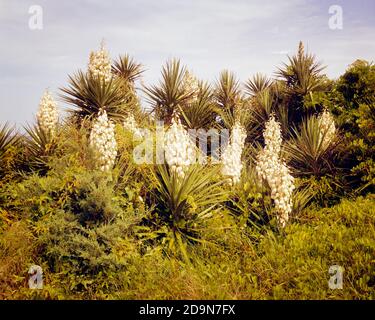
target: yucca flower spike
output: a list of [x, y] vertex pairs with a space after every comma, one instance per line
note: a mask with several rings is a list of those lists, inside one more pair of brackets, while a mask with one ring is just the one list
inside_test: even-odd
[[139, 128], [135, 119], [133, 115], [132, 114], [128, 115], [123, 123], [123, 127], [127, 130], [133, 133], [134, 138], [138, 140], [143, 138], [143, 134], [141, 129]]
[[265, 147], [258, 155], [256, 168], [258, 175], [262, 180], [267, 182], [271, 190], [271, 197], [274, 202], [276, 210], [278, 213], [277, 218], [280, 225], [284, 228], [289, 219], [289, 216], [292, 210], [292, 193], [295, 188], [294, 183], [294, 178], [290, 175], [288, 167], [282, 160], [280, 156], [281, 146], [282, 140], [280, 124], [275, 119], [273, 115], [272, 115], [266, 124], [265, 129], [263, 134], [265, 142]]
[[241, 159], [246, 137], [246, 131], [244, 127], [239, 123], [235, 123], [232, 129], [232, 133], [228, 144], [224, 150], [222, 156], [222, 161], [223, 165], [222, 170], [222, 174], [229, 177], [228, 182], [231, 184], [237, 184], [240, 180], [241, 172], [243, 167]]
[[117, 154], [117, 143], [115, 137], [115, 126], [112, 121], [108, 119], [106, 111], [100, 111], [98, 115], [97, 119], [95, 119], [91, 130], [90, 137], [90, 144], [95, 151], [95, 154], [98, 167], [103, 171], [107, 171], [111, 170], [114, 164]]
[[320, 130], [320, 137], [324, 139], [322, 143], [323, 147], [328, 147], [332, 141], [333, 141], [336, 136], [336, 128], [334, 120], [332, 115], [329, 111], [325, 109], [319, 116]]
[[189, 100], [189, 102], [191, 102], [197, 99], [198, 94], [199, 90], [199, 84], [198, 80], [192, 73], [187, 70], [186, 70], [184, 75], [183, 82], [183, 91], [186, 93], [191, 94], [191, 96]]
[[51, 95], [48, 90], [47, 90], [42, 97], [39, 105], [39, 109], [37, 115], [37, 120], [40, 127], [46, 132], [53, 134], [55, 133], [57, 124], [58, 122], [58, 117], [59, 117], [56, 103]]
[[195, 162], [196, 159], [195, 146], [188, 133], [181, 123], [179, 117], [173, 116], [171, 125], [166, 132], [164, 136], [164, 143], [165, 159], [167, 163], [170, 167], [172, 172], [176, 172], [179, 177], [183, 178], [188, 167]]
[[111, 69], [112, 69], [110, 56], [108, 51], [105, 47], [104, 43], [102, 41], [101, 47], [99, 51], [92, 51], [90, 54], [88, 67], [88, 71], [92, 76], [97, 77], [98, 77], [105, 80], [103, 81], [109, 81], [112, 77]]

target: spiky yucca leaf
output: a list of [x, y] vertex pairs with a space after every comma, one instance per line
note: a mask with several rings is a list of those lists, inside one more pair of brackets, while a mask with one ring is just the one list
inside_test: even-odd
[[173, 224], [182, 219], [187, 220], [194, 217], [203, 218], [210, 216], [213, 212], [207, 208], [217, 207], [225, 198], [225, 191], [221, 188], [222, 182], [217, 179], [218, 172], [217, 168], [203, 167], [199, 165], [191, 165], [182, 180], [176, 173], [172, 172], [164, 165], [158, 165], [156, 172], [159, 183], [158, 189], [159, 193], [159, 200], [163, 203], [168, 205], [168, 210], [170, 210], [174, 219]]
[[26, 149], [26, 158], [25, 169], [34, 171], [45, 172], [47, 168], [48, 157], [53, 154], [53, 153], [56, 148], [56, 138], [49, 133], [44, 130], [37, 124], [33, 126], [28, 125], [24, 128], [27, 134], [24, 138], [24, 141]]
[[259, 180], [257, 176], [257, 173], [253, 164], [249, 164], [244, 166], [241, 176], [240, 182], [234, 186], [231, 191], [229, 201], [225, 204], [232, 214], [238, 218], [241, 226], [250, 225], [258, 229], [268, 221], [269, 221], [270, 215], [272, 208], [271, 198], [265, 194], [265, 189], [263, 185]]
[[253, 138], [259, 141], [259, 136], [261, 138], [264, 125], [269, 118], [272, 113], [274, 114], [277, 119], [280, 123], [282, 128], [282, 132], [288, 132], [289, 128], [288, 110], [283, 104], [279, 104], [278, 101], [277, 85], [271, 85], [273, 86], [264, 89], [252, 98], [253, 108], [253, 125], [263, 129], [256, 131], [257, 135]]
[[253, 78], [248, 80], [245, 84], [245, 92], [251, 96], [255, 96], [259, 93], [263, 91], [271, 86], [272, 82], [271, 80], [267, 78], [267, 76], [257, 73]]
[[242, 95], [240, 90], [240, 86], [239, 82], [233, 73], [227, 70], [222, 71], [218, 80], [216, 83], [215, 94], [215, 99], [218, 109], [228, 110], [233, 116], [236, 108], [240, 104], [242, 99]]
[[127, 99], [130, 99], [130, 91], [123, 91], [123, 82], [119, 79], [113, 78], [108, 81], [104, 81], [103, 79], [86, 74], [80, 71], [74, 75], [69, 77], [69, 87], [65, 88], [61, 88], [63, 94], [59, 94], [63, 100], [73, 106], [73, 109], [69, 110], [72, 113], [79, 119], [90, 118], [90, 119], [98, 115], [99, 110], [105, 110], [110, 118], [115, 119], [121, 119], [127, 113]]
[[[275, 111], [275, 100], [273, 95], [269, 88], [263, 90], [256, 95], [253, 99], [253, 103], [252, 107], [253, 113], [254, 125], [261, 127], [262, 127], [269, 118], [271, 114], [271, 113]], [[259, 134], [261, 135], [262, 134], [259, 130]]]
[[155, 172], [155, 180], [157, 181], [156, 198], [157, 202], [156, 207], [156, 215], [152, 222], [156, 227], [159, 237], [168, 242], [169, 247], [182, 253], [187, 260], [187, 243], [200, 242], [200, 235], [207, 221], [216, 211], [220, 204], [225, 201], [227, 197], [227, 193], [222, 187], [223, 182], [219, 180], [219, 168], [205, 167], [197, 165], [192, 165], [185, 174], [184, 178], [180, 178], [176, 173], [170, 171], [166, 165], [157, 165]]
[[14, 127], [10, 127], [8, 123], [6, 123], [0, 127], [0, 185], [4, 183], [5, 184], [7, 180], [6, 175], [11, 179], [13, 178], [17, 170], [15, 169], [18, 162], [20, 158], [20, 151], [21, 151], [19, 142], [20, 140], [20, 136]]
[[307, 186], [302, 185], [300, 186], [297, 185], [297, 187], [292, 196], [292, 205], [293, 203], [292, 216], [294, 217], [298, 217], [298, 216], [308, 205], [313, 198], [314, 194], [311, 189]]
[[191, 97], [192, 93], [188, 93], [183, 90], [184, 75], [186, 71], [185, 67], [182, 67], [179, 60], [172, 60], [167, 62], [165, 66], [162, 69], [162, 78], [158, 86], [145, 87], [144, 91], [148, 98], [148, 102], [152, 105], [153, 111], [159, 119], [161, 119], [168, 123], [170, 122], [174, 113], [178, 109], [178, 105], [182, 105]]
[[8, 123], [6, 123], [1, 127], [0, 128], [0, 161], [10, 146], [11, 146], [19, 140], [19, 138], [17, 134], [15, 134], [15, 132], [14, 128], [10, 127]]
[[299, 46], [299, 50], [297, 55], [290, 57], [288, 55], [289, 64], [284, 63], [284, 66], [278, 70], [277, 75], [286, 81], [287, 89], [288, 94], [294, 94], [305, 95], [311, 92], [324, 88], [324, 77], [320, 75], [321, 71], [326, 67], [322, 67], [321, 63], [316, 61], [316, 56], [305, 52], [302, 42], [300, 42]]
[[233, 113], [230, 108], [219, 109], [217, 108], [215, 109], [221, 120], [217, 125], [218, 128], [223, 129], [227, 129], [232, 130], [233, 126], [238, 123], [245, 129], [247, 137], [245, 141], [250, 143], [254, 143], [254, 139], [260, 132], [259, 128], [263, 124], [257, 120], [257, 116], [256, 112], [250, 105], [246, 104], [242, 104], [235, 109]]
[[213, 93], [209, 84], [205, 83], [199, 82], [199, 90], [197, 94], [197, 98], [192, 103], [186, 104], [181, 108], [182, 119], [181, 119], [186, 126], [191, 129], [198, 129], [203, 128], [208, 129], [214, 126], [216, 117], [215, 108], [213, 101]]
[[141, 64], [138, 63], [132, 58], [127, 54], [125, 55], [120, 55], [118, 59], [114, 61], [112, 68], [112, 73], [120, 77], [129, 82], [133, 83], [138, 79], [139, 79], [141, 75], [144, 71]]
[[300, 130], [293, 127], [290, 140], [285, 144], [285, 151], [291, 166], [296, 174], [304, 176], [312, 174], [316, 176], [320, 176], [335, 170], [334, 161], [337, 155], [338, 141], [337, 139], [328, 144], [323, 142], [327, 132], [322, 132], [322, 130], [319, 119], [315, 116], [311, 116], [302, 123]]

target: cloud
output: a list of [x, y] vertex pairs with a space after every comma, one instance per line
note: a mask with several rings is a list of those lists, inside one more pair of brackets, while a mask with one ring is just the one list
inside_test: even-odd
[[349, 63], [359, 57], [370, 59], [375, 55], [373, 36], [375, 29], [373, 20], [368, 17], [371, 10], [344, 6], [344, 30], [337, 32], [328, 29], [328, 13], [329, 1], [295, 0], [278, 1], [264, 0], [211, 0], [175, 1], [169, 0], [151, 1], [118, 1], [80, 0], [54, 1], [38, 0], [44, 11], [44, 30], [31, 32], [28, 28], [28, 8], [35, 2], [21, 0], [17, 1], [1, 1], [0, 20], [0, 35], [5, 45], [0, 52], [0, 67], [2, 71], [0, 79], [0, 122], [7, 120], [21, 122], [29, 120], [35, 112], [44, 89], [49, 86], [54, 92], [66, 83], [67, 75], [87, 65], [89, 51], [98, 48], [103, 37], [113, 57], [128, 52], [146, 66], [145, 83], [158, 81], [161, 66], [168, 58], [177, 57], [200, 77], [207, 80], [214, 80], [223, 68], [233, 70], [243, 81], [258, 71], [271, 76], [281, 62], [286, 60], [286, 54], [295, 52], [299, 40], [303, 40], [310, 49], [329, 66], [326, 73], [331, 76], [340, 75]]

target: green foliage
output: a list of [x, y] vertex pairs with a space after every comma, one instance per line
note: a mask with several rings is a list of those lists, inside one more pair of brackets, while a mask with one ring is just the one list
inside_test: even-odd
[[167, 62], [165, 66], [162, 69], [162, 79], [158, 86], [145, 87], [144, 91], [146, 94], [152, 107], [157, 119], [164, 120], [167, 124], [170, 122], [175, 111], [178, 110], [178, 106], [183, 104], [191, 97], [192, 93], [184, 92], [183, 87], [184, 76], [186, 71], [186, 67], [182, 67], [179, 60], [172, 60]]
[[23, 140], [25, 148], [25, 159], [23, 159], [22, 168], [25, 171], [36, 171], [42, 174], [46, 173], [48, 169], [48, 164], [49, 158], [55, 151], [57, 143], [56, 142], [56, 137], [42, 129], [40, 125], [36, 124], [37, 125], [25, 127], [27, 135]]
[[[198, 243], [189, 255], [193, 264], [185, 265], [176, 259], [165, 256], [160, 250], [149, 248], [144, 254], [140, 254], [136, 244], [130, 239], [129, 224], [119, 221], [93, 229], [82, 227], [73, 215], [60, 212], [39, 223], [39, 240], [36, 244], [32, 237], [26, 242], [27, 228], [15, 225], [1, 236], [2, 244], [6, 243], [8, 249], [2, 252], [2, 258], [7, 257], [7, 276], [2, 292], [2, 298], [21, 298], [30, 297], [30, 290], [21, 289], [24, 285], [29, 261], [38, 262], [33, 256], [35, 248], [39, 246], [39, 259], [44, 259], [46, 288], [39, 294], [44, 298], [97, 299], [119, 298], [124, 299], [351, 299], [374, 299], [375, 268], [372, 262], [375, 251], [373, 239], [375, 235], [374, 197], [368, 197], [350, 201], [346, 200], [331, 209], [307, 209], [281, 235], [270, 231], [260, 234], [236, 227], [236, 223], [223, 214], [218, 214], [210, 220], [210, 226], [203, 236], [207, 240], [216, 239], [216, 247]], [[328, 282], [331, 275], [327, 272], [332, 264], [344, 267], [342, 291], [329, 289]], [[11, 243], [15, 251], [21, 244], [25, 251], [19, 251], [18, 259], [9, 249]], [[12, 242], [9, 237], [16, 237]], [[6, 263], [2, 260], [2, 268]]]
[[337, 115], [337, 121], [344, 134], [344, 141], [346, 157], [342, 165], [350, 169], [352, 174], [349, 180], [358, 191], [362, 192], [373, 192], [375, 184], [374, 176], [375, 168], [374, 162], [375, 140], [375, 120], [374, 116], [375, 112], [375, 66], [365, 61], [357, 60], [348, 69], [343, 76], [340, 77], [330, 98], [332, 106], [331, 107], [333, 113]]
[[319, 120], [316, 116], [311, 116], [302, 123], [300, 130], [293, 128], [292, 130], [293, 134], [286, 144], [285, 149], [289, 164], [290, 164], [296, 174], [300, 176], [306, 176], [313, 175], [318, 177], [328, 173], [335, 173], [337, 169], [334, 165], [338, 152], [338, 140], [336, 136], [332, 141], [326, 143], [325, 139], [327, 132], [322, 132]]
[[234, 74], [227, 70], [222, 71], [218, 80], [216, 83], [215, 94], [215, 99], [217, 104], [219, 108], [228, 109], [234, 112], [234, 108], [235, 109], [241, 97], [240, 85], [238, 80]]
[[180, 110], [182, 114], [181, 121], [185, 124], [187, 128], [194, 129], [209, 129], [215, 126], [216, 115], [216, 111], [214, 102], [213, 97], [213, 93], [211, 87], [207, 83], [199, 82], [199, 89], [197, 93], [197, 99], [194, 99], [193, 102], [184, 104]]
[[231, 188], [232, 189], [230, 194], [229, 201], [227, 201], [226, 206], [235, 217], [237, 217], [239, 225], [252, 227], [259, 229], [268, 223], [272, 218], [272, 205], [270, 197], [267, 193], [267, 191], [259, 181], [254, 167], [250, 165], [244, 168], [241, 178], [240, 183]]
[[[305, 213], [299, 220], [305, 222], [301, 225], [297, 224], [290, 225], [285, 231], [285, 236], [267, 236], [259, 247], [261, 266], [264, 262], [269, 266], [268, 271], [263, 275], [267, 279], [272, 279], [273, 285], [269, 293], [273, 298], [294, 299], [330, 299], [373, 298], [375, 293], [373, 286], [375, 271], [374, 265], [371, 261], [375, 252], [374, 242], [370, 239], [374, 236], [374, 214], [373, 199], [359, 199], [355, 202], [344, 201], [339, 205], [331, 209], [323, 209], [318, 212], [312, 210]], [[328, 270], [331, 265], [339, 265], [344, 268], [343, 281], [343, 290], [332, 290], [328, 288], [328, 281], [329, 277]], [[259, 283], [264, 278], [260, 276]]]
[[282, 110], [277, 104], [277, 96], [272, 87], [267, 87], [258, 92], [251, 98], [250, 103], [251, 107], [243, 111], [248, 113], [248, 120], [246, 126], [248, 136], [247, 140], [251, 143], [263, 141], [263, 133], [265, 126], [265, 124], [268, 120], [271, 114], [275, 114], [277, 118], [281, 121], [282, 131], [285, 132], [285, 130], [288, 126], [287, 120], [286, 118], [286, 123], [282, 121], [282, 119], [280, 111]]
[[85, 224], [89, 224], [101, 222], [108, 222], [112, 220], [121, 213], [120, 209], [112, 199], [114, 196], [113, 191], [113, 187], [101, 173], [95, 173], [91, 175], [76, 176], [75, 179], [76, 189], [71, 194], [66, 206], [68, 206], [70, 211], [76, 215], [81, 223]]
[[122, 78], [126, 81], [133, 83], [140, 78], [142, 74], [144, 71], [141, 64], [140, 64], [136, 62], [127, 54], [122, 56], [120, 55], [118, 59], [114, 61], [114, 63], [112, 67], [112, 72], [116, 75]]
[[16, 164], [16, 157], [19, 146], [19, 142], [20, 138], [18, 134], [16, 133], [14, 128], [10, 127], [8, 123], [5, 123], [0, 129], [0, 177], [4, 182], [7, 180], [5, 176], [8, 175], [13, 176], [14, 174], [12, 172]]
[[127, 280], [127, 265], [132, 261], [132, 251], [135, 256], [134, 244], [126, 238], [129, 231], [128, 221], [120, 220], [92, 228], [84, 227], [74, 214], [61, 211], [48, 218], [41, 221], [38, 225], [43, 231], [38, 238], [38, 243], [42, 248], [43, 258], [48, 262], [48, 271], [56, 275], [55, 281], [60, 281], [64, 284], [65, 294], [75, 294], [87, 297], [104, 298], [114, 291], [125, 288]]
[[223, 181], [219, 181], [219, 173], [217, 168], [203, 167], [196, 165], [190, 167], [183, 178], [178, 176], [175, 172], [171, 172], [167, 166], [163, 165], [156, 166], [155, 174], [158, 182], [155, 195], [156, 200], [155, 207], [153, 214], [148, 218], [147, 225], [151, 225], [155, 231], [144, 235], [145, 239], [156, 238], [166, 243], [168, 248], [174, 252], [178, 252], [182, 253], [185, 259], [189, 261], [186, 251], [186, 242], [194, 243], [200, 241], [201, 234], [204, 230], [206, 221], [214, 215], [219, 206], [226, 198], [226, 193], [221, 186]]
[[9, 126], [9, 124], [5, 123], [0, 129], [0, 160], [2, 160], [4, 156], [8, 149], [9, 148], [17, 141], [17, 135], [14, 134], [14, 129]]
[[327, 80], [325, 76], [321, 74], [322, 70], [324, 69], [319, 62], [316, 61], [316, 57], [310, 53], [305, 53], [303, 44], [300, 41], [298, 53], [295, 56], [289, 57], [289, 64], [284, 64], [283, 68], [280, 68], [277, 74], [283, 82], [284, 85], [282, 94], [283, 96], [283, 105], [287, 110], [290, 124], [298, 126], [304, 118], [314, 112], [315, 106], [305, 102], [313, 99], [312, 97], [314, 93], [324, 91], [327, 87]]
[[[342, 109], [346, 109], [348, 113], [352, 109], [357, 109], [360, 104], [370, 104], [374, 102], [375, 78], [375, 67], [373, 64], [363, 60], [358, 60], [351, 64], [345, 74], [341, 76], [337, 82], [336, 86], [336, 90], [341, 93], [344, 100], [346, 102], [345, 105], [339, 105], [338, 108]], [[342, 110], [344, 114], [344, 110]]]
[[311, 200], [319, 206], [324, 207], [328, 207], [338, 203], [343, 196], [349, 195], [348, 188], [343, 176], [326, 174], [322, 176], [316, 177], [317, 176], [303, 177], [298, 179], [298, 183], [301, 188], [306, 190], [309, 194]]
[[87, 73], [86, 74], [79, 70], [75, 75], [69, 77], [69, 87], [65, 88], [61, 88], [62, 93], [60, 98], [74, 107], [70, 111], [75, 118], [79, 120], [95, 117], [100, 110], [105, 110], [110, 118], [121, 120], [130, 107], [126, 101], [131, 98], [131, 90], [125, 91], [123, 89], [123, 81], [119, 78], [114, 77], [107, 81], [102, 78], [93, 76]]
[[289, 64], [284, 64], [284, 68], [279, 69], [279, 74], [285, 81], [287, 85], [288, 91], [292, 94], [298, 94], [304, 96], [309, 93], [320, 89], [324, 86], [322, 82], [323, 78], [320, 76], [320, 72], [324, 69], [319, 62], [316, 62], [316, 57], [313, 55], [304, 52], [304, 47], [301, 41], [297, 55], [288, 58], [289, 60]]
[[240, 84], [234, 73], [227, 70], [221, 72], [219, 79], [216, 82], [214, 92], [214, 98], [216, 107], [216, 111], [220, 116], [221, 120], [220, 125], [226, 128], [232, 128], [235, 119], [237, 119], [239, 109], [241, 109], [245, 103], [242, 93], [240, 89]]
[[253, 78], [248, 80], [245, 85], [245, 92], [251, 96], [256, 96], [267, 89], [272, 85], [272, 81], [271, 80], [267, 78], [267, 76], [257, 73]]

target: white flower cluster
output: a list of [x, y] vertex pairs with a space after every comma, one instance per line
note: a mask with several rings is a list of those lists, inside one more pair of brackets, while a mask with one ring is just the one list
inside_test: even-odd
[[243, 126], [237, 123], [233, 126], [230, 141], [224, 150], [222, 156], [222, 161], [223, 165], [222, 170], [222, 174], [225, 176], [230, 176], [229, 180], [231, 184], [237, 184], [240, 180], [241, 172], [243, 167], [241, 159], [246, 137], [246, 131]]
[[192, 95], [188, 102], [191, 102], [198, 98], [199, 86], [198, 79], [190, 72], [186, 70], [184, 75], [183, 82], [183, 91], [186, 93], [191, 93]]
[[284, 227], [289, 219], [289, 215], [292, 210], [292, 193], [295, 188], [294, 183], [294, 178], [290, 175], [289, 170], [285, 163], [280, 157], [281, 145], [282, 141], [280, 124], [271, 116], [267, 123], [263, 134], [265, 142], [265, 148], [259, 153], [256, 167], [259, 177], [268, 182], [271, 190], [271, 197], [274, 201], [276, 209], [279, 215], [277, 217], [280, 224]]
[[324, 134], [323, 142], [322, 143], [323, 147], [328, 147], [329, 145], [334, 139], [336, 135], [336, 130], [335, 123], [333, 117], [329, 111], [328, 110], [324, 110], [319, 116], [320, 132], [320, 137], [321, 139]]
[[183, 178], [185, 174], [186, 169], [196, 161], [196, 153], [195, 146], [188, 133], [179, 120], [174, 117], [171, 124], [170, 128], [165, 132], [164, 139], [164, 143], [165, 159], [167, 163], [170, 167], [172, 171], [176, 172], [179, 177]]
[[143, 138], [143, 133], [141, 129], [139, 128], [133, 115], [131, 113], [125, 120], [123, 123], [124, 128], [132, 133], [135, 139], [139, 140]]
[[115, 133], [114, 126], [113, 122], [108, 119], [106, 111], [101, 111], [98, 116], [98, 118], [94, 121], [90, 135], [90, 144], [94, 149], [98, 153], [96, 154], [99, 168], [103, 171], [109, 171], [113, 166], [117, 153], [117, 143], [115, 137]]
[[58, 113], [57, 106], [53, 98], [47, 90], [41, 99], [39, 106], [39, 109], [37, 115], [37, 120], [41, 128], [45, 131], [53, 134], [55, 132], [56, 126], [58, 122]]
[[88, 69], [89, 73], [93, 76], [102, 78], [105, 82], [110, 80], [112, 76], [111, 69], [111, 61], [108, 50], [107, 51], [102, 43], [100, 50], [96, 52], [92, 51], [90, 54]]

